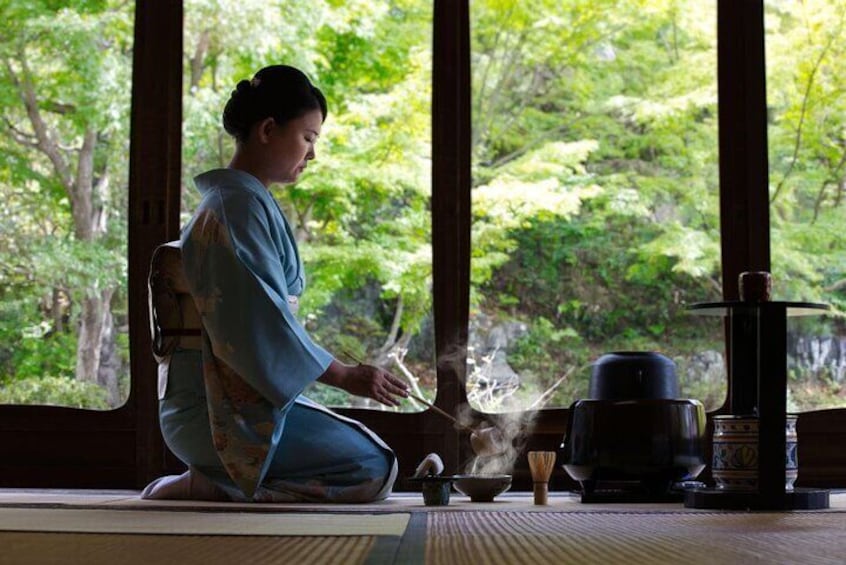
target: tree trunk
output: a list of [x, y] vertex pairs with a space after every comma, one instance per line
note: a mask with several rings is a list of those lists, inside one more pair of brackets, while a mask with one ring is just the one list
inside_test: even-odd
[[114, 319], [107, 302], [105, 310], [106, 315], [103, 320], [103, 325], [101, 329], [100, 352], [100, 358], [97, 382], [108, 391], [109, 406], [115, 408], [121, 405], [124, 400], [120, 387], [119, 377], [122, 364], [117, 346]]
[[[120, 403], [116, 372], [113, 366], [115, 345], [114, 326], [110, 304], [114, 289], [86, 289], [86, 298], [82, 301], [77, 349], [76, 379], [95, 382], [106, 388], [111, 407]], [[106, 228], [102, 205], [95, 205], [95, 202], [104, 202], [108, 184], [106, 175], [101, 176], [99, 182], [94, 181], [94, 154], [97, 142], [97, 132], [90, 128], [85, 134], [78, 158], [76, 180], [71, 200], [76, 238], [83, 241], [94, 241], [102, 236]]]
[[78, 380], [94, 382], [99, 384], [99, 378], [101, 359], [101, 353], [103, 349], [103, 333], [113, 326], [111, 319], [110, 302], [113, 291], [109, 289], [85, 297], [82, 303], [79, 327], [77, 352], [76, 375]]
[[62, 306], [62, 297], [61, 290], [57, 288], [52, 289], [51, 314], [53, 321], [53, 332], [60, 333], [64, 332], [64, 320], [63, 316], [64, 314]]

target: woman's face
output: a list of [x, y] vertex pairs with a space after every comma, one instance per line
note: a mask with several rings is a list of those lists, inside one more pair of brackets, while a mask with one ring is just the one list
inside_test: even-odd
[[322, 114], [319, 109], [315, 109], [282, 125], [278, 125], [272, 121], [265, 130], [266, 138], [267, 175], [268, 181], [285, 184], [295, 182], [306, 167], [308, 161], [315, 158], [314, 146], [321, 132], [322, 120]]

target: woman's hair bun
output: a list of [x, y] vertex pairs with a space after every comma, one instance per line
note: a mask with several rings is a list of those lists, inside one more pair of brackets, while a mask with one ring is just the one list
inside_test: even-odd
[[246, 141], [253, 125], [271, 116], [280, 126], [313, 110], [320, 110], [324, 121], [327, 114], [326, 100], [321, 91], [311, 83], [307, 76], [296, 68], [284, 65], [274, 65], [259, 70], [252, 79], [239, 81], [223, 111], [223, 123], [225, 130], [239, 141]]
[[248, 93], [251, 89], [251, 82], [247, 80], [241, 80], [236, 84], [236, 89], [233, 93], [233, 97], [236, 94], [244, 94]]

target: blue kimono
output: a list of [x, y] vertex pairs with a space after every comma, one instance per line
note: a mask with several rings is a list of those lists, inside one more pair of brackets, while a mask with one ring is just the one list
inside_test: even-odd
[[224, 169], [207, 172], [194, 179], [203, 199], [181, 237], [183, 274], [204, 330], [196, 348], [175, 348], [160, 371], [160, 419], [165, 442], [181, 460], [206, 476], [235, 500], [364, 502], [388, 496], [398, 469], [393, 453], [378, 437], [360, 423], [340, 416], [300, 395], [304, 388], [323, 374], [334, 358], [311, 340], [295, 316], [297, 299], [306, 286], [303, 269], [292, 230], [272, 195], [255, 177], [239, 170]]

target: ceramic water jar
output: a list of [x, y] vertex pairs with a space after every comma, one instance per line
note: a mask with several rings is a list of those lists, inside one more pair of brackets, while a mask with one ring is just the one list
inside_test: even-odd
[[[712, 474], [717, 488], [728, 491], [753, 492], [758, 490], [759, 422], [757, 416], [727, 415], [716, 415], [714, 419], [713, 451], [712, 460]], [[785, 487], [786, 491], [792, 491], [794, 483], [798, 475], [797, 437], [796, 425], [797, 419], [796, 415], [787, 415], [786, 420]]]

